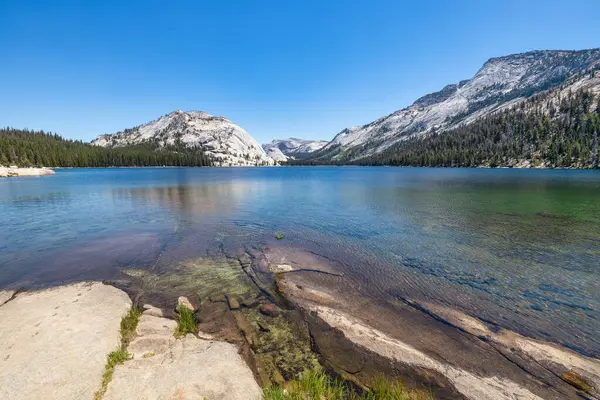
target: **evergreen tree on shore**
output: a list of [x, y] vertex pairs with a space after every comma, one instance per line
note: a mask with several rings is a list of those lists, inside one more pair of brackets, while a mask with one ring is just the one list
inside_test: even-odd
[[199, 149], [180, 148], [172, 147], [159, 150], [148, 146], [138, 146], [109, 149], [92, 145], [81, 141], [67, 140], [58, 135], [41, 131], [34, 131], [5, 128], [0, 130], [0, 165], [8, 166], [13, 165], [21, 167], [101, 167], [150, 166], [211, 166], [211, 160]]

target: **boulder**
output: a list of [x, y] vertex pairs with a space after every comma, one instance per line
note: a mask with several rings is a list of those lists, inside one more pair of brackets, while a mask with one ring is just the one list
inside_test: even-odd
[[189, 309], [190, 311], [194, 311], [196, 309], [195, 308], [186, 296], [180, 296], [178, 299], [177, 306], [177, 310], [181, 308], [181, 307], [185, 307]]

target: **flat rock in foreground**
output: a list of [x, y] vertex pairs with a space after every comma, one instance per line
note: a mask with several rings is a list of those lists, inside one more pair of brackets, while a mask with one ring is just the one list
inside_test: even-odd
[[120, 344], [120, 319], [131, 308], [131, 301], [125, 293], [113, 287], [98, 283], [80, 283], [40, 291], [19, 293], [11, 300], [0, 306], [0, 398], [13, 400], [28, 399], [91, 399], [101, 384], [107, 355]]
[[262, 392], [249, 368], [238, 353], [236, 346], [229, 343], [200, 339], [190, 334], [181, 339], [176, 339], [173, 334], [176, 326], [175, 321], [146, 314], [141, 317], [138, 327], [136, 339], [129, 344], [128, 351], [134, 358], [116, 367], [112, 379], [103, 400], [166, 399], [256, 400], [262, 398]]

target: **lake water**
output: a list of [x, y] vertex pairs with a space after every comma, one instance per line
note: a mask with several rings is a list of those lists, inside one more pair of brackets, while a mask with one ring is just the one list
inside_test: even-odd
[[[188, 258], [235, 251], [246, 246], [277, 244], [301, 248], [340, 262], [350, 279], [357, 279], [376, 296], [399, 296], [424, 299], [459, 308], [486, 321], [542, 339], [558, 342], [589, 355], [600, 356], [600, 172], [591, 171], [448, 169], [334, 167], [285, 167], [277, 168], [104, 169], [60, 170], [53, 177], [0, 179], [0, 287], [40, 286], [82, 279], [113, 279], [121, 268], [166, 268]], [[275, 233], [285, 237], [275, 242]]]

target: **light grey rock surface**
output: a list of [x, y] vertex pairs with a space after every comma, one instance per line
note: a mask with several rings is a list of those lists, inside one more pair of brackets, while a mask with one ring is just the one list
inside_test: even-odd
[[190, 311], [194, 311], [195, 308], [187, 297], [181, 296], [178, 299], [178, 304], [177, 308], [185, 307], [189, 309]]
[[547, 89], [565, 84], [572, 87], [573, 93], [582, 85], [598, 89], [598, 82], [594, 79], [571, 80], [582, 72], [600, 65], [600, 48], [581, 51], [534, 51], [489, 59], [472, 78], [444, 87], [441, 91], [429, 94], [418, 99], [411, 105], [365, 125], [346, 128], [339, 133], [325, 146], [318, 150], [317, 159], [328, 160], [355, 160], [380, 153], [409, 138], [420, 137], [435, 132], [439, 133], [490, 115], [525, 100], [531, 93], [539, 93]]
[[167, 146], [179, 145], [192, 149], [202, 148], [207, 156], [211, 158], [216, 166], [254, 166], [273, 165], [274, 161], [268, 156], [260, 145], [242, 128], [226, 118], [212, 115], [199, 111], [191, 111], [185, 112], [178, 110], [153, 121], [118, 133], [100, 136], [91, 143], [95, 145], [112, 148], [135, 145], [156, 145], [160, 148]]
[[0, 291], [0, 306], [2, 305], [11, 299], [15, 292], [16, 291], [10, 290], [4, 290]]
[[158, 308], [148, 304], [143, 305], [143, 314], [158, 317], [164, 317], [164, 314], [162, 310]]
[[237, 349], [233, 344], [200, 339], [190, 334], [180, 340], [173, 337], [176, 325], [174, 321], [149, 315], [142, 315], [137, 330], [137, 337], [130, 343], [128, 350], [133, 358], [116, 368], [103, 400], [143, 400], [175, 399], [246, 400], [261, 399], [262, 392], [251, 371], [238, 353]]
[[291, 138], [287, 139], [276, 139], [267, 144], [263, 144], [262, 146], [268, 156], [277, 161], [286, 161], [290, 158], [294, 159], [298, 155], [310, 153], [319, 150], [329, 143], [326, 141]]
[[120, 319], [131, 308], [131, 301], [125, 293], [113, 287], [98, 283], [81, 283], [39, 291], [19, 293], [14, 299], [0, 306], [0, 399], [18, 400], [23, 399], [92, 399], [94, 394], [100, 388], [107, 355], [120, 344]]
[[52, 175], [56, 173], [53, 170], [48, 168], [30, 168], [8, 167], [9, 168], [0, 166], [0, 177], [8, 177], [31, 176], [39, 176]]

